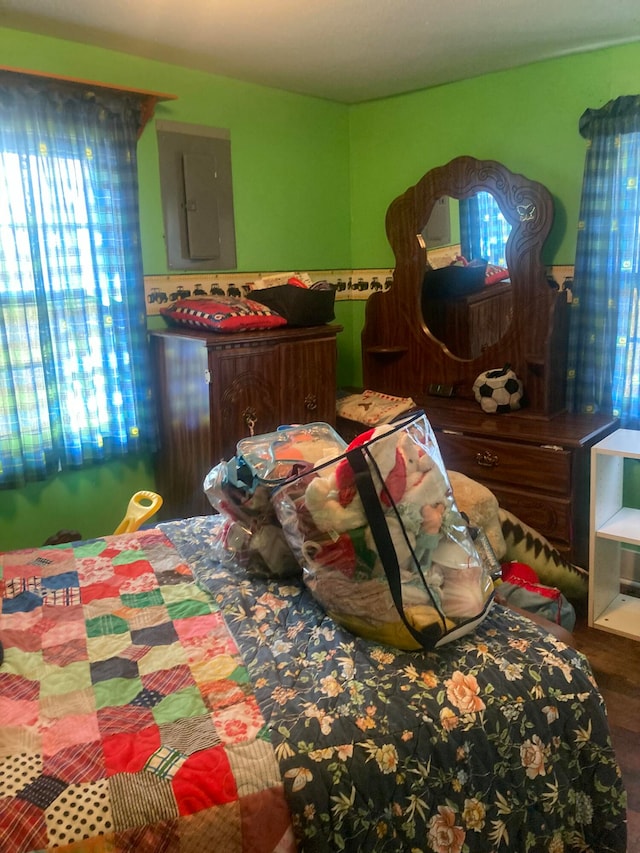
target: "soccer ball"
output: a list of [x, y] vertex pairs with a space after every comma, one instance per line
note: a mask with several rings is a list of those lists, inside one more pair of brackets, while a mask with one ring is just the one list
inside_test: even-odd
[[484, 412], [492, 414], [497, 413], [506, 413], [520, 408], [523, 391], [522, 383], [513, 371], [506, 367], [502, 369], [487, 371], [479, 375], [475, 381], [473, 387], [474, 395]]

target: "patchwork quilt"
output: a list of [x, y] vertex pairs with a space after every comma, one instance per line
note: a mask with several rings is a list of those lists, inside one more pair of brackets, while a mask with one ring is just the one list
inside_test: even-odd
[[0, 555], [0, 636], [6, 658], [0, 670], [0, 849], [5, 853], [53, 849], [60, 851], [256, 851], [289, 850], [293, 846], [289, 816], [277, 761], [242, 658], [213, 597], [195, 583], [191, 571], [163, 533], [156, 529], [104, 539]]

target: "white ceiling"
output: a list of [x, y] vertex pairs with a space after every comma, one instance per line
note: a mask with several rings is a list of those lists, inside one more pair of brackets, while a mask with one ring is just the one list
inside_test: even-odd
[[640, 0], [29, 0], [0, 0], [0, 25], [69, 39], [269, 86], [346, 103], [355, 103], [416, 90], [557, 56], [640, 40]]

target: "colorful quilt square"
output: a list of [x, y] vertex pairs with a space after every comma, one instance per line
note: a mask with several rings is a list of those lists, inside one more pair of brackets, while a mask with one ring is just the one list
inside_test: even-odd
[[119, 585], [112, 577], [107, 580], [92, 583], [88, 585], [82, 585], [81, 590], [81, 595], [82, 603], [85, 604], [102, 599], [119, 598]]
[[[38, 633], [32, 630], [21, 630], [11, 627], [2, 630], [2, 643], [5, 650], [5, 654], [8, 654], [8, 650], [12, 648], [20, 651], [25, 654], [33, 654], [39, 656], [41, 645], [41, 639]], [[21, 620], [16, 618], [10, 622], [11, 626], [20, 624]], [[34, 656], [33, 663], [37, 660]]]
[[158, 724], [172, 722], [181, 719], [199, 716], [207, 712], [207, 708], [197, 687], [193, 686], [173, 693], [163, 698], [152, 710], [154, 718]]
[[[174, 851], [198, 850], [198, 846], [192, 848], [181, 846], [179, 831], [179, 823], [177, 819], [171, 819], [119, 831], [113, 834], [113, 851], [153, 851], [153, 853], [174, 853]], [[205, 834], [200, 839], [200, 849], [204, 839], [209, 837]], [[214, 848], [221, 851], [229, 848]], [[208, 845], [209, 850], [215, 849]]]
[[195, 598], [187, 599], [168, 603], [167, 608], [169, 616], [172, 620], [182, 620], [194, 617], [207, 615], [211, 613], [211, 607], [209, 603]]
[[7, 666], [0, 670], [0, 694], [11, 697], [16, 700], [20, 700], [37, 701], [39, 697], [39, 683], [35, 680], [13, 672], [9, 672]]
[[[41, 598], [42, 579], [40, 575], [33, 573], [33, 566], [28, 574], [11, 577], [5, 576], [3, 580], [3, 599], [14, 599], [26, 593], [31, 593]], [[30, 567], [25, 567], [25, 571], [29, 568]]]
[[199, 684], [201, 692], [208, 706], [211, 711], [223, 709], [239, 703], [243, 702], [249, 692], [248, 686], [243, 689], [243, 686], [232, 680], [228, 679], [222, 679], [206, 684]]
[[48, 725], [42, 732], [42, 750], [43, 756], [50, 756], [63, 749], [81, 744], [99, 740], [100, 736], [96, 714], [76, 714], [48, 721]]
[[145, 688], [152, 691], [161, 693], [166, 696], [172, 693], [194, 685], [194, 679], [190, 669], [186, 664], [165, 669], [158, 669], [157, 671], [146, 674], [141, 677], [142, 682]]
[[88, 660], [76, 662], [63, 666], [47, 663], [43, 663], [39, 673], [40, 679], [40, 696], [62, 695], [71, 691], [81, 690], [91, 685], [90, 665]]
[[77, 571], [73, 570], [74, 571], [59, 572], [42, 579], [42, 586], [47, 589], [52, 590], [61, 590], [67, 588], [79, 588], [79, 580]]
[[8, 596], [2, 599], [2, 612], [7, 614], [14, 613], [27, 613], [41, 607], [42, 605], [42, 598], [39, 592], [39, 584], [37, 584], [38, 592], [26, 591], [18, 592], [16, 595], [15, 587], [10, 590]]
[[211, 806], [232, 802], [237, 799], [237, 790], [227, 755], [224, 748], [220, 746], [194, 753], [184, 762], [172, 781], [172, 785], [181, 815], [190, 814]]
[[45, 645], [43, 648], [43, 659], [45, 663], [51, 663], [55, 662], [62, 667], [72, 663], [89, 660], [86, 645], [84, 638], [75, 638], [57, 645]]
[[216, 728], [224, 744], [232, 744], [255, 739], [263, 728], [265, 723], [254, 696], [249, 696], [242, 703], [213, 711], [212, 716]]
[[112, 831], [114, 822], [111, 810], [108, 780], [104, 779], [97, 782], [69, 786], [58, 796], [44, 813], [50, 844], [55, 847], [81, 842], [89, 836], [107, 835]]
[[123, 732], [134, 732], [155, 723], [153, 716], [149, 707], [142, 705], [130, 705], [128, 706], [105, 707], [97, 710], [98, 725], [102, 736]]
[[102, 743], [106, 769], [109, 777], [119, 773], [134, 773], [143, 769], [150, 756], [161, 746], [160, 733], [156, 724], [134, 732], [114, 734], [103, 738]]
[[208, 749], [221, 744], [221, 740], [209, 715], [198, 716], [170, 723], [160, 724], [159, 728], [162, 744], [173, 748], [184, 754], [189, 755], [200, 750]]
[[115, 678], [124, 678], [131, 679], [139, 677], [137, 662], [124, 658], [116, 657], [94, 662], [90, 664], [91, 678], [93, 684]]
[[126, 773], [113, 776], [109, 779], [114, 821], [116, 830], [123, 830], [131, 827], [147, 825], [155, 822], [177, 818], [179, 813], [171, 783], [152, 774], [130, 774]]
[[143, 629], [160, 625], [168, 622], [168, 614], [166, 606], [163, 604], [143, 609], [128, 609], [126, 616], [130, 631], [138, 631]]
[[156, 583], [156, 588], [151, 590], [133, 593], [121, 593], [121, 599], [123, 604], [132, 609], [147, 608], [165, 604], [161, 592]]
[[133, 643], [139, 645], [146, 645], [153, 646], [168, 645], [177, 641], [178, 637], [174, 625], [168, 621], [163, 624], [137, 630], [131, 630], [131, 638]]
[[24, 800], [13, 798], [0, 798], [0, 838], [6, 850], [40, 850], [47, 846], [47, 831], [43, 811], [35, 805]]
[[40, 697], [40, 707], [41, 715], [47, 719], [58, 719], [70, 714], [79, 714], [83, 715], [94, 714], [96, 710], [94, 692], [90, 686], [78, 690], [74, 690], [61, 694], [53, 694]]
[[17, 699], [4, 695], [0, 695], [0, 719], [3, 725], [36, 725], [38, 721], [39, 711], [39, 705], [38, 701], [32, 701]]
[[[59, 608], [47, 608], [42, 623], [42, 632], [41, 643], [43, 647], [59, 645], [71, 640], [76, 640], [80, 642], [86, 642], [86, 628], [84, 620], [76, 617], [82, 613], [82, 608], [73, 608], [70, 614], [70, 619], [67, 621], [48, 620], [48, 614], [56, 612]], [[68, 612], [65, 607], [64, 612]]]
[[43, 757], [43, 772], [61, 779], [70, 785], [80, 779], [83, 783], [94, 783], [104, 778], [104, 760], [101, 741], [94, 741], [63, 748], [52, 754]]
[[24, 786], [18, 794], [18, 798], [34, 804], [41, 809], [46, 809], [60, 794], [67, 786], [64, 781], [55, 777], [43, 774], [31, 782]]
[[186, 619], [178, 619], [174, 621], [174, 627], [181, 641], [187, 640], [193, 637], [205, 637], [212, 633], [216, 633], [219, 629], [224, 620], [222, 614], [212, 612], [205, 615], [199, 615]]
[[13, 754], [7, 754], [10, 738], [5, 737], [9, 727], [3, 732], [2, 756], [2, 771], [0, 775], [0, 800], [14, 796], [28, 784], [39, 777], [43, 771], [43, 762], [41, 753], [31, 749], [24, 743], [12, 743]]
[[166, 745], [162, 745], [150, 756], [144, 765], [144, 770], [153, 773], [161, 778], [168, 779], [172, 779], [188, 757], [179, 751]]
[[158, 586], [158, 578], [150, 571], [130, 576], [123, 573], [121, 576], [121, 583], [120, 587], [122, 592], [126, 594], [140, 594], [157, 590]]
[[128, 653], [131, 648], [131, 638], [129, 632], [123, 632], [123, 633], [103, 635], [99, 634], [94, 637], [87, 638], [87, 649], [90, 661], [96, 661], [103, 660], [114, 657], [126, 657], [133, 659]]
[[93, 685], [94, 692], [96, 699], [96, 707], [99, 709], [106, 707], [123, 706], [131, 703], [142, 690], [143, 686], [139, 678], [113, 678], [108, 680], [99, 682]]
[[43, 580], [42, 594], [43, 600], [43, 605], [49, 607], [56, 607], [72, 605], [81, 603], [80, 589], [77, 586], [59, 587], [48, 588]]
[[129, 633], [129, 627], [126, 619], [117, 616], [113, 614], [105, 614], [101, 616], [87, 620], [86, 624], [87, 636], [90, 637], [104, 636], [110, 634], [120, 634]]

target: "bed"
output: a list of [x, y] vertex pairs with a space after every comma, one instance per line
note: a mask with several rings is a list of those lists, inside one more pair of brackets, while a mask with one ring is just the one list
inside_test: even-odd
[[604, 705], [586, 659], [527, 619], [497, 604], [475, 632], [434, 652], [402, 652], [354, 637], [327, 618], [296, 577], [280, 581], [253, 579], [233, 564], [221, 565], [212, 557], [217, 518], [210, 516], [166, 523], [134, 533], [4, 554], [0, 557], [2, 602], [0, 633], [5, 658], [0, 670], [0, 847], [4, 853], [48, 850], [105, 853], [115, 851], [244, 851], [432, 851], [450, 853], [481, 851], [624, 851], [626, 847], [626, 797], [610, 738]]

